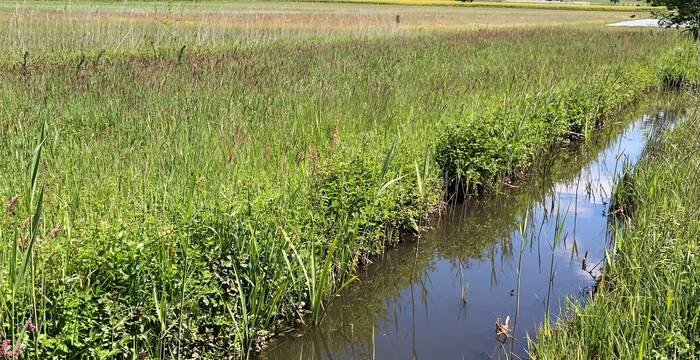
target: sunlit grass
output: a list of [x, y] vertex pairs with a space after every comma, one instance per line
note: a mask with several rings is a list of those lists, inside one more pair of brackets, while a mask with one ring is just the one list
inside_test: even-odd
[[612, 215], [613, 242], [606, 252], [605, 268], [592, 298], [583, 305], [577, 302], [568, 303], [562, 318], [555, 326], [544, 325], [538, 332], [536, 340], [531, 343], [532, 357], [538, 359], [645, 358], [695, 359], [700, 355], [700, 319], [698, 315], [700, 294], [700, 245], [698, 241], [700, 233], [700, 214], [698, 210], [700, 174], [698, 150], [700, 143], [696, 135], [700, 128], [697, 92], [699, 60], [696, 45], [690, 42], [676, 49], [665, 58], [661, 79], [668, 91], [678, 91], [687, 99], [688, 109], [675, 124], [667, 122], [662, 125], [670, 129], [659, 138], [652, 138], [646, 148], [644, 158], [633, 168], [626, 168], [624, 175], [617, 183], [611, 209]]
[[622, 5], [610, 5], [594, 4], [586, 5], [562, 2], [551, 2], [551, 3], [537, 2], [481, 1], [438, 0], [319, 0], [323, 2], [341, 2], [354, 3], [377, 4], [423, 5], [432, 5], [466, 7], [492, 7], [503, 8], [526, 9], [566, 10], [589, 11], [649, 11], [654, 9], [654, 7], [648, 6]]
[[130, 4], [115, 3], [93, 4], [80, 2], [68, 4], [27, 2], [20, 4], [0, 3], [0, 44], [4, 50], [2, 56], [4, 61], [16, 61], [25, 51], [57, 54], [61, 56], [103, 49], [112, 52], [132, 52], [143, 48], [176, 46], [187, 43], [191, 49], [200, 46], [220, 47], [232, 44], [264, 44], [286, 39], [308, 38], [326, 41], [362, 37], [382, 37], [440, 31], [474, 30], [498, 27], [534, 27], [565, 25], [588, 27], [622, 21], [647, 15], [645, 11], [603, 12], [557, 11], [479, 7], [465, 8], [385, 6], [327, 3], [154, 3], [150, 2]]
[[533, 359], [548, 359], [631, 358], [638, 359], [653, 358], [694, 359], [699, 355], [698, 340], [700, 322], [698, 315], [700, 292], [700, 268], [698, 239], [700, 227], [697, 203], [700, 199], [698, 184], [700, 180], [697, 151], [700, 146], [695, 135], [700, 130], [696, 102], [670, 133], [647, 150], [646, 158], [633, 170], [629, 170], [618, 188], [618, 212], [625, 214], [619, 217], [620, 227], [615, 234], [615, 244], [608, 254], [604, 273], [594, 297], [583, 306], [569, 304], [570, 318], [561, 321], [557, 326], [547, 327], [538, 332], [536, 341], [533, 345]]
[[[352, 280], [357, 268], [401, 240], [402, 233], [420, 231], [424, 219], [444, 198], [444, 170], [435, 159], [437, 145], [447, 129], [460, 128], [489, 150], [459, 169], [470, 174], [488, 169], [470, 180], [492, 188], [553, 146], [591, 136], [606, 116], [660, 82], [657, 62], [679, 38], [674, 32], [565, 26], [541, 26], [429, 32], [405, 31], [394, 27], [364, 30], [365, 18], [357, 23], [358, 31], [271, 30], [264, 21], [262, 30], [221, 26], [216, 17], [206, 25], [207, 13], [189, 13], [178, 20], [177, 10], [145, 15], [148, 21], [123, 19], [110, 10], [89, 6], [75, 10], [25, 8], [3, 14], [0, 95], [0, 192], [6, 198], [32, 199], [29, 182], [44, 186], [43, 215], [36, 227], [36, 246], [29, 252], [26, 221], [36, 206], [23, 206], [2, 216], [0, 256], [9, 258], [14, 243], [30, 257], [35, 276], [26, 277], [24, 299], [4, 301], [0, 326], [5, 337], [19, 333], [28, 318], [38, 325], [21, 342], [25, 352], [37, 357], [149, 357], [153, 358], [247, 356], [265, 344], [266, 338], [290, 326], [320, 321], [327, 301]], [[39, 178], [27, 171], [38, 138], [44, 138]], [[11, 286], [7, 280], [16, 262], [4, 261], [0, 283], [6, 295]], [[552, 113], [541, 111], [539, 104], [551, 105]]]

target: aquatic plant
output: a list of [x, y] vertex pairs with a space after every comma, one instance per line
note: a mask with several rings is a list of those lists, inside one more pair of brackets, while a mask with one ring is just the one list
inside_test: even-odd
[[[434, 164], [436, 140], [447, 127], [472, 129], [461, 122], [483, 112], [488, 127], [475, 127], [475, 134], [454, 133], [458, 140], [476, 138], [477, 165], [454, 167], [482, 186], [494, 186], [503, 175], [525, 170], [533, 155], [550, 149], [549, 132], [564, 133], [569, 124], [540, 114], [539, 105], [551, 101], [551, 114], [562, 110], [557, 97], [577, 85], [583, 93], [593, 83], [614, 93], [618, 83], [596, 79], [612, 72], [611, 59], [625, 59], [622, 73], [645, 67], [677, 39], [673, 34], [611, 29], [568, 28], [492, 29], [465, 32], [354, 34], [297, 34], [228, 32], [219, 28], [196, 28], [167, 18], [161, 23], [135, 22], [126, 27], [115, 19], [90, 23], [99, 32], [74, 33], [69, 19], [48, 16], [44, 25], [20, 10], [5, 41], [13, 46], [31, 42], [31, 50], [1, 53], [0, 116], [0, 190], [7, 199], [0, 229], [4, 295], [16, 288], [7, 275], [26, 257], [25, 290], [6, 304], [14, 306], [14, 315], [0, 319], [5, 337], [18, 332], [29, 316], [37, 330], [21, 341], [25, 356], [106, 358], [117, 357], [183, 358], [204, 357], [246, 357], [265, 346], [270, 337], [297, 325], [322, 321], [327, 301], [352, 282], [358, 268], [410, 233], [419, 232], [444, 198], [441, 169]], [[31, 168], [35, 137], [46, 118], [39, 180], [27, 190], [26, 169]], [[32, 232], [36, 237], [29, 258], [23, 241]], [[42, 201], [40, 220], [23, 225], [36, 211], [39, 197]], [[480, 131], [494, 136], [495, 140], [479, 137]], [[571, 54], [587, 54], [585, 62]]]
[[492, 108], [486, 108], [474, 118], [459, 119], [447, 125], [446, 129], [439, 134], [435, 147], [435, 160], [443, 173], [448, 190], [462, 198], [464, 193], [472, 193], [497, 187], [527, 169], [537, 156], [560, 143], [589, 137], [602, 125], [603, 121], [620, 108], [633, 101], [642, 93], [658, 83], [650, 74], [652, 70], [648, 68], [633, 67], [626, 69], [616, 67], [602, 72], [582, 81], [523, 97], [519, 101], [503, 102]]
[[604, 269], [593, 297], [584, 304], [572, 301], [567, 303], [566, 316], [552, 326], [544, 326], [530, 344], [532, 357], [538, 359], [635, 358], [697, 358], [700, 353], [698, 338], [700, 326], [697, 309], [700, 296], [700, 269], [698, 239], [700, 227], [697, 205], [700, 195], [697, 184], [700, 179], [697, 149], [699, 145], [696, 134], [700, 129], [698, 125], [697, 98], [688, 112], [660, 139], [646, 150], [645, 156], [634, 168], [628, 167], [616, 188], [620, 199], [613, 209], [624, 209], [617, 212], [613, 226], [613, 242], [606, 254]]
[[697, 85], [700, 78], [700, 59], [696, 43], [689, 41], [684, 41], [676, 47], [660, 62], [659, 71], [663, 84], [668, 88], [677, 90], [689, 86]]

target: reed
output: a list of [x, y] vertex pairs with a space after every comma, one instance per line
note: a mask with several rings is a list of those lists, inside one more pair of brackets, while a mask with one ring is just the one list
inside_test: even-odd
[[[302, 324], [322, 322], [326, 302], [353, 282], [359, 268], [410, 233], [419, 233], [444, 199], [444, 181], [435, 150], [447, 127], [485, 132], [466, 135], [488, 147], [460, 170], [467, 175], [486, 169], [483, 177], [464, 177], [475, 184], [493, 184], [523, 170], [533, 156], [563, 143], [548, 143], [544, 136], [555, 132], [564, 139], [574, 119], [600, 117], [659, 79], [652, 72], [660, 56], [679, 41], [675, 33], [569, 26], [448, 32], [279, 32], [273, 28], [253, 33], [232, 32], [218, 27], [193, 27], [161, 17], [158, 25], [144, 21], [125, 26], [117, 19], [101, 18], [89, 34], [67, 27], [64, 17], [46, 17], [46, 27], [32, 27], [38, 20], [26, 16], [3, 22], [6, 43], [18, 38], [34, 46], [21, 52], [16, 42], [0, 55], [0, 101], [0, 191], [8, 200], [1, 225], [2, 281], [3, 301], [2, 334], [12, 342], [22, 341], [24, 353], [34, 357], [138, 358], [249, 357], [276, 334]], [[573, 101], [598, 91], [605, 94], [591, 104]], [[567, 117], [542, 114], [541, 104], [552, 105], [552, 111], [566, 111]], [[21, 177], [38, 162], [41, 157], [41, 176]], [[31, 315], [35, 333], [20, 330]], [[37, 153], [35, 133], [44, 128]], [[493, 135], [498, 141], [480, 139], [483, 134]], [[62, 37], [52, 37], [51, 23]]]
[[697, 259], [698, 248], [697, 237], [699, 230], [697, 203], [699, 196], [697, 185], [700, 178], [696, 148], [700, 145], [695, 134], [699, 129], [697, 99], [690, 100], [690, 109], [662, 139], [652, 142], [643, 159], [633, 168], [627, 167], [624, 175], [618, 184], [614, 211], [617, 215], [613, 227], [614, 244], [606, 255], [605, 268], [594, 295], [585, 305], [575, 302], [567, 302], [566, 316], [548, 331], [546, 327], [537, 332], [537, 338], [531, 342], [532, 357], [537, 359], [634, 358], [697, 358], [699, 353], [698, 338], [700, 326], [697, 314], [698, 307], [700, 263]]

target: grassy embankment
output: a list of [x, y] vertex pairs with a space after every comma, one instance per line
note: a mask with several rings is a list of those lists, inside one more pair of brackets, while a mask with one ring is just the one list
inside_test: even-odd
[[603, 118], [659, 82], [658, 58], [678, 40], [674, 33], [644, 30], [548, 28], [424, 34], [312, 35], [296, 38], [287, 33], [266, 37], [265, 33], [179, 22], [169, 20], [113, 25], [108, 14], [81, 15], [83, 34], [66, 25], [74, 14], [67, 11], [56, 16], [22, 18], [21, 13], [3, 23], [2, 81], [0, 85], [0, 190], [8, 202], [0, 225], [1, 327], [8, 346], [35, 357], [147, 357], [242, 356], [261, 344], [268, 335], [296, 322], [316, 322], [323, 314], [323, 303], [347, 283], [358, 266], [398, 241], [403, 231], [419, 231], [422, 219], [442, 200], [444, 171], [453, 184], [474, 191], [491, 189], [525, 171], [532, 159], [558, 143], [590, 136]]
[[682, 88], [690, 86], [689, 107], [683, 118], [665, 135], [648, 146], [643, 160], [632, 169], [628, 169], [617, 187], [615, 203], [612, 208], [617, 215], [615, 242], [606, 261], [604, 273], [593, 298], [584, 305], [570, 304], [571, 317], [551, 327], [546, 325], [537, 333], [537, 341], [533, 344], [534, 358], [543, 359], [645, 359], [649, 358], [670, 359], [694, 359], [700, 357], [700, 214], [697, 204], [700, 200], [700, 141], [697, 135], [700, 130], [699, 98], [691, 83], [697, 83], [699, 70], [697, 50], [688, 45], [685, 50], [675, 52], [666, 72], [666, 82], [670, 87]]

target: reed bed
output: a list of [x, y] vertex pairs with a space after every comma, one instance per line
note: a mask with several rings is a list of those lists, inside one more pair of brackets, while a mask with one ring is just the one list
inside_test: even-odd
[[699, 219], [696, 207], [698, 196], [697, 185], [700, 180], [697, 155], [700, 144], [694, 135], [698, 130], [698, 100], [696, 93], [700, 70], [700, 61], [696, 44], [688, 43], [671, 51], [665, 61], [660, 77], [667, 90], [678, 91], [689, 107], [678, 122], [662, 124], [668, 129], [650, 141], [645, 150], [644, 158], [633, 168], [627, 167], [615, 187], [615, 195], [611, 204], [613, 241], [606, 253], [605, 267], [592, 298], [583, 305], [577, 302], [568, 302], [561, 320], [554, 326], [545, 325], [538, 331], [536, 340], [531, 341], [532, 357], [538, 359], [568, 358], [573, 359], [651, 358], [688, 359], [700, 357], [700, 336], [698, 280], [700, 264], [697, 260]]
[[[131, 39], [132, 44], [115, 50], [109, 31], [78, 47], [46, 46], [3, 53], [0, 88], [0, 190], [7, 202], [0, 225], [0, 285], [3, 295], [0, 317], [4, 356], [44, 358], [86, 357], [91, 358], [240, 358], [252, 356], [273, 335], [294, 326], [319, 322], [329, 299], [353, 281], [357, 269], [410, 232], [418, 232], [445, 196], [444, 173], [452, 184], [468, 179], [467, 192], [490, 190], [526, 171], [530, 161], [555, 145], [591, 136], [601, 120], [648, 88], [662, 83], [658, 60], [680, 40], [675, 33], [647, 30], [573, 28], [564, 26], [437, 33], [392, 33], [375, 36], [264, 37], [272, 41], [249, 41], [231, 35], [197, 43], [198, 32], [182, 31], [189, 36]], [[450, 140], [454, 135], [474, 142], [486, 151], [460, 150], [463, 142]], [[89, 36], [65, 33], [58, 26], [55, 35]]]
[[262, 46], [284, 40], [310, 38], [314, 41], [345, 40], [358, 37], [372, 38], [449, 30], [471, 30], [487, 27], [519, 28], [535, 24], [544, 26], [565, 24], [587, 26], [618, 22], [649, 14], [641, 10], [618, 12], [544, 11], [537, 9], [467, 8], [384, 6], [333, 3], [217, 2], [180, 2], [162, 3], [140, 2], [73, 3], [27, 1], [22, 3], [0, 3], [0, 45], [4, 50], [0, 61], [15, 63], [26, 50], [32, 55], [39, 52], [45, 59], [50, 53], [57, 57], [76, 56], [102, 50], [112, 53], [128, 54], [139, 51], [152, 51], [153, 47], [180, 47], [185, 44], [190, 49], [201, 47]]
[[594, 297], [583, 307], [572, 303], [568, 304], [569, 316], [555, 326], [542, 329], [532, 345], [533, 358], [544, 359], [632, 358], [637, 359], [649, 358], [692, 359], [700, 357], [700, 324], [698, 317], [700, 290], [698, 286], [700, 270], [698, 255], [699, 215], [696, 204], [699, 197], [697, 184], [699, 180], [697, 150], [700, 146], [695, 135], [699, 129], [697, 107], [691, 107], [685, 117], [666, 135], [648, 148], [645, 159], [634, 168], [628, 170], [617, 190], [618, 231], [605, 265], [605, 271]]

